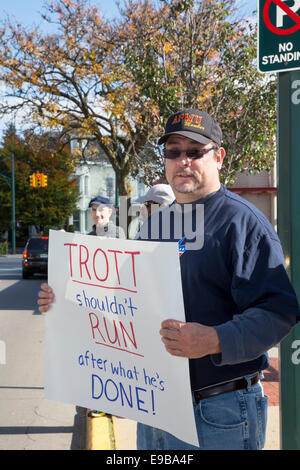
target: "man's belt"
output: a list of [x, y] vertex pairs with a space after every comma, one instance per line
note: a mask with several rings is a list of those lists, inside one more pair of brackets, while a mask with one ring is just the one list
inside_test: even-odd
[[[212, 386], [199, 390], [193, 392], [196, 403], [203, 399], [234, 391], [243, 389], [248, 387], [248, 381], [244, 378], [239, 379]], [[259, 381], [260, 377], [259, 372], [255, 376], [250, 379], [251, 386], [255, 384]]]

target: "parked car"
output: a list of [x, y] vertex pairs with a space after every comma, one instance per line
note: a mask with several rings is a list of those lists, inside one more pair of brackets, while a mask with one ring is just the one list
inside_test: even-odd
[[48, 262], [48, 237], [35, 237], [29, 239], [26, 244], [23, 254], [22, 267], [22, 273], [23, 279], [27, 279], [34, 274], [37, 273], [47, 274]]

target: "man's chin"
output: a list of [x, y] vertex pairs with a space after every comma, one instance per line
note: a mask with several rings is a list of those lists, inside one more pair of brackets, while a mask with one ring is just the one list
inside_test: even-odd
[[182, 194], [187, 194], [192, 193], [198, 188], [193, 184], [184, 183], [180, 184], [173, 186], [173, 191], [175, 191]]

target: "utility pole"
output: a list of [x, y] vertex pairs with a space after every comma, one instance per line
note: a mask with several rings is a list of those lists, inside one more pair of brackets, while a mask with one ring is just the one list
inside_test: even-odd
[[11, 196], [12, 210], [11, 218], [12, 240], [12, 253], [15, 254], [16, 252], [16, 231], [15, 210], [15, 166], [14, 153], [12, 153], [11, 156], [11, 177], [1, 174], [0, 175], [6, 182], [10, 188], [11, 192]]
[[16, 252], [16, 230], [15, 209], [15, 160], [14, 153], [12, 153], [11, 156], [11, 189], [12, 209], [12, 222], [11, 220], [12, 228], [12, 253], [15, 254]]

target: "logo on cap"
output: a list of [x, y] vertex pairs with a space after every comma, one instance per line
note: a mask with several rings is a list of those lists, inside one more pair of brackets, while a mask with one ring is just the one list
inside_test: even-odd
[[183, 113], [180, 113], [176, 114], [171, 124], [171, 126], [178, 124], [183, 120], [184, 120], [184, 125], [190, 127], [195, 127], [202, 130], [206, 130], [205, 129], [201, 124], [202, 118], [203, 117], [195, 114]]

